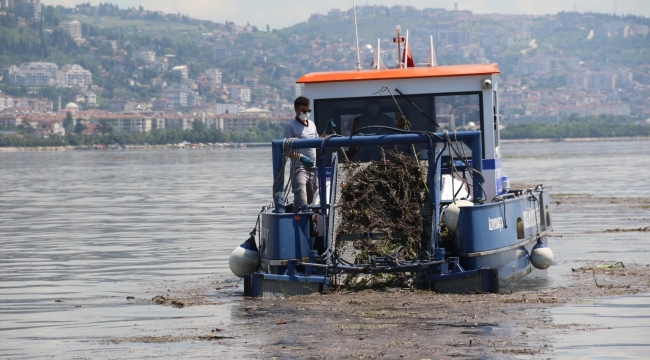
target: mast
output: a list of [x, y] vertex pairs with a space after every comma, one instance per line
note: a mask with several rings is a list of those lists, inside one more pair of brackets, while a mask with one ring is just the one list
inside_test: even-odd
[[357, 71], [363, 70], [362, 69], [360, 59], [360, 52], [359, 43], [358, 28], [357, 23], [356, 10], [355, 1], [353, 0], [353, 10], [354, 14], [355, 30], [356, 37], [357, 55], [357, 61], [358, 59], [357, 66]]

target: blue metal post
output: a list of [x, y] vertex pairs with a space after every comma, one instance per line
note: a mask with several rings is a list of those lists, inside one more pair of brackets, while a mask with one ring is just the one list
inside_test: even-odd
[[437, 143], [435, 146], [435, 151], [430, 151], [431, 155], [429, 158], [429, 186], [434, 187], [430, 191], [433, 215], [432, 232], [428, 252], [433, 253], [434, 249], [438, 249], [440, 242], [440, 207], [441, 165], [441, 161], [436, 161], [437, 156], [441, 155], [437, 149]]
[[273, 176], [274, 184], [277, 180], [278, 182], [277, 188], [273, 189], [274, 193], [273, 194], [274, 204], [275, 208], [274, 212], [279, 213], [283, 213], [284, 211], [283, 197], [284, 193], [284, 176], [280, 176], [282, 170], [283, 152], [283, 140], [272, 140], [272, 152], [273, 172]]
[[[479, 131], [479, 135], [474, 137], [471, 142], [470, 146], [472, 151], [472, 167], [480, 173], [482, 174], [483, 169], [482, 164], [482, 144], [481, 137]], [[483, 199], [485, 194], [482, 193], [482, 186], [483, 180], [478, 176], [472, 176], [473, 180], [473, 193], [475, 199]]]

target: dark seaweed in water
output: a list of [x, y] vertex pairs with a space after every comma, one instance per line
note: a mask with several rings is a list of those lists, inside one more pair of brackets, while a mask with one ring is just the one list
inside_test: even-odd
[[[360, 252], [355, 261], [357, 263], [366, 263], [369, 257], [393, 255], [401, 245], [400, 260], [412, 260], [421, 252], [425, 230], [425, 220], [422, 214], [422, 208], [426, 198], [426, 187], [422, 170], [416, 159], [393, 151], [386, 151], [386, 158], [391, 160], [373, 161], [365, 168], [359, 171], [346, 182], [342, 184], [342, 194], [336, 209], [341, 213], [341, 223], [338, 227], [337, 235], [346, 234], [384, 233], [386, 235], [376, 241], [364, 235], [353, 244]], [[404, 280], [397, 276], [374, 276], [374, 280], [362, 281], [363, 285], [390, 285], [396, 280]], [[349, 163], [342, 165], [349, 167], [361, 166], [357, 163]], [[346, 283], [350, 284], [354, 276], [347, 276]]]

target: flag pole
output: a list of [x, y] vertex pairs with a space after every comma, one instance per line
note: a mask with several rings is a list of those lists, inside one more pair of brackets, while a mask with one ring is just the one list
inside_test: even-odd
[[354, 14], [355, 30], [356, 37], [357, 55], [357, 61], [358, 59], [357, 66], [357, 71], [363, 70], [362, 69], [360, 59], [360, 52], [359, 43], [358, 30], [357, 21], [356, 10], [355, 1], [353, 0], [353, 10]]

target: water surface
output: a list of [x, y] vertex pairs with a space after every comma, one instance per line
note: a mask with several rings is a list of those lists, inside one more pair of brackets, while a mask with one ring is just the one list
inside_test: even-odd
[[[228, 150], [160, 151], [105, 151], [49, 153], [0, 153], [0, 357], [20, 358], [63, 357], [107, 357], [138, 358], [150, 356], [205, 358], [256, 357], [255, 346], [222, 346], [207, 342], [101, 344], [102, 339], [146, 334], [168, 334], [180, 329], [225, 326], [239, 320], [231, 314], [232, 301], [221, 305], [178, 309], [125, 300], [127, 296], [206, 278], [232, 279], [227, 263], [228, 254], [247, 237], [262, 206], [271, 202], [271, 157], [269, 148]], [[503, 170], [514, 183], [532, 186], [542, 183], [555, 194], [584, 194], [602, 197], [648, 197], [647, 187], [650, 176], [650, 141], [605, 142], [591, 143], [502, 144]], [[617, 227], [627, 228], [648, 226], [649, 209], [626, 209], [605, 217], [597, 209], [563, 213], [561, 206], [553, 204], [554, 237], [550, 239], [557, 263], [544, 274], [533, 275], [526, 286], [549, 287], [566, 284], [564, 276], [578, 260], [633, 261], [650, 264], [650, 255], [644, 233], [601, 233], [605, 229]], [[615, 339], [604, 330], [557, 340], [558, 355], [593, 357], [601, 352], [607, 343], [613, 354], [633, 357], [650, 342], [636, 335], [637, 330], [647, 333], [647, 318], [637, 316], [647, 310], [650, 298], [645, 296], [598, 301], [596, 306], [573, 306], [553, 310], [554, 322], [605, 322], [620, 334], [628, 334], [629, 342]]]

